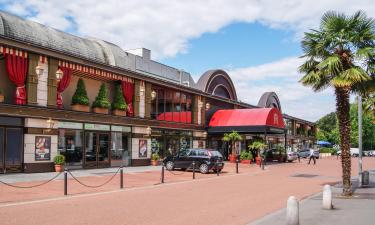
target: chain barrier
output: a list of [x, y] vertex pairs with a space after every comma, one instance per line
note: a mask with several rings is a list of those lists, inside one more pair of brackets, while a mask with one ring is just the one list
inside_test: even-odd
[[38, 187], [46, 184], [52, 181], [62, 174], [64, 172], [59, 172], [59, 173], [50, 179], [46, 181], [39, 184], [28, 186], [21, 186], [8, 183], [4, 182], [5, 181], [0, 181], [0, 183], [1, 183], [7, 186], [15, 188], [19, 188], [24, 189]]
[[70, 172], [70, 170], [66, 171], [72, 176], [72, 178], [75, 180], [80, 184], [83, 186], [90, 188], [98, 188], [103, 186], [107, 184], [114, 179], [114, 178], [119, 172], [121, 168], [120, 166], [118, 169], [112, 177], [102, 184], [98, 185], [90, 185], [86, 184], [81, 181]]

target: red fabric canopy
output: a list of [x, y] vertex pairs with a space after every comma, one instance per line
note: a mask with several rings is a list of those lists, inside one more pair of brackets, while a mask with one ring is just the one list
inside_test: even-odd
[[268, 126], [273, 127], [280, 128], [284, 129], [285, 127], [283, 119], [281, 112], [277, 109], [273, 108], [256, 108], [252, 109], [242, 109], [220, 110], [216, 111], [212, 117], [209, 123], [209, 127], [231, 127], [242, 126], [240, 127], [247, 126]]
[[59, 109], [62, 109], [63, 103], [62, 95], [61, 94], [68, 86], [70, 82], [72, 74], [72, 70], [66, 67], [59, 67], [59, 69], [61, 69], [63, 73], [63, 77], [62, 78], [58, 84], [57, 91], [57, 105]]
[[191, 123], [191, 112], [189, 111], [185, 111], [187, 112], [168, 112], [162, 113], [157, 116], [157, 120], [162, 120], [174, 122]]
[[128, 106], [127, 113], [129, 116], [133, 116], [134, 112], [133, 111], [133, 103], [134, 87], [134, 83], [133, 83], [129, 81], [122, 81], [122, 83], [121, 84], [124, 97], [125, 100]]
[[27, 73], [28, 65], [28, 61], [27, 57], [19, 55], [13, 54], [5, 54], [5, 61], [9, 79], [16, 85], [15, 97], [14, 98], [15, 104], [22, 105], [26, 104], [26, 95], [25, 82]]

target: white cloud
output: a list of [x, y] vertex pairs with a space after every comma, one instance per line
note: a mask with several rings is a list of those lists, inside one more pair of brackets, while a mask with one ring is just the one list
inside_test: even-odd
[[232, 78], [235, 85], [238, 97], [241, 101], [256, 105], [262, 94], [265, 92], [273, 91], [277, 94], [280, 100], [283, 112], [294, 116], [303, 118], [308, 120], [315, 121], [324, 115], [335, 110], [335, 99], [333, 95], [333, 91], [329, 89], [318, 93], [312, 91], [311, 88], [302, 86], [298, 81], [303, 75], [298, 72], [298, 68], [302, 61], [299, 57], [289, 57], [270, 63], [251, 67], [234, 69], [228, 72]]
[[15, 13], [62, 30], [74, 30], [78, 34], [84, 36], [90, 36], [103, 39], [119, 45], [125, 49], [144, 47], [151, 49], [155, 58], [170, 57], [188, 51], [188, 41], [208, 32], [214, 32], [234, 22], [245, 22], [249, 23], [257, 21], [269, 27], [293, 30], [298, 35], [310, 28], [318, 25], [321, 15], [328, 10], [337, 10], [350, 13], [363, 8], [369, 15], [375, 17], [375, 4], [370, 0], [355, 1], [345, 0], [332, 0], [328, 1], [322, 0], [286, 0], [282, 1], [266, 0], [235, 0], [231, 1], [221, 0], [215, 0], [201, 1], [197, 0], [187, 1], [178, 1], [156, 0], [149, 1], [127, 0], [120, 1], [116, 0], [82, 0], [78, 1], [68, 0], [1, 0], [8, 10]]

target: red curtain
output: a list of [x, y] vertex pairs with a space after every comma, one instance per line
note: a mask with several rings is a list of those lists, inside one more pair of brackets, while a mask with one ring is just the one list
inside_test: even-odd
[[59, 109], [62, 109], [63, 105], [62, 97], [61, 93], [67, 88], [70, 82], [72, 74], [72, 70], [68, 68], [64, 67], [59, 67], [59, 69], [61, 69], [63, 73], [63, 77], [62, 78], [59, 82], [57, 88], [57, 105]]
[[22, 105], [26, 104], [26, 93], [25, 84], [27, 73], [28, 65], [28, 61], [26, 57], [22, 56], [18, 56], [14, 54], [5, 54], [5, 59], [6, 67], [9, 79], [16, 85], [16, 89], [14, 98], [15, 104]]
[[128, 106], [127, 113], [129, 116], [133, 116], [134, 115], [133, 108], [133, 102], [134, 88], [134, 84], [132, 82], [126, 81], [122, 81], [121, 85], [122, 87], [123, 94], [126, 102]]

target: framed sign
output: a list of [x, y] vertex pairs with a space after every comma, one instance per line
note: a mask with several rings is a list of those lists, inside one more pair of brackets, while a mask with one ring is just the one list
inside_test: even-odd
[[140, 139], [139, 142], [139, 158], [147, 158], [147, 140], [143, 139]]
[[36, 136], [35, 139], [35, 161], [47, 161], [51, 160], [51, 153], [50, 155], [51, 149], [51, 137], [49, 136]]

